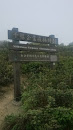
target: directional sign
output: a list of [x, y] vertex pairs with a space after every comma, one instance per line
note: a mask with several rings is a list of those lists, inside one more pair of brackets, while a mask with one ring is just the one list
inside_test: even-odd
[[53, 44], [57, 45], [58, 43], [58, 38], [53, 38], [49, 36], [50, 37], [43, 36], [32, 34], [20, 32], [15, 32], [11, 30], [8, 30], [8, 39], [19, 41], [26, 41], [30, 42], [41, 43], [46, 44], [44, 43], [49, 44]]
[[23, 61], [21, 62], [26, 61], [45, 61], [56, 62], [57, 60], [57, 56], [55, 55], [46, 54], [40, 53], [36, 53], [34, 52], [33, 54], [28, 52], [29, 53], [20, 52], [16, 51], [12, 51], [11, 53], [10, 51], [9, 57], [10, 61], [15, 62]]
[[[48, 37], [44, 36], [43, 36], [32, 34], [20, 32], [18, 32], [18, 28], [13, 28], [12, 30], [8, 30], [8, 39], [11, 39], [12, 41], [8, 46], [10, 51], [9, 52], [9, 59], [11, 62], [15, 62], [13, 63], [14, 69], [14, 99], [17, 101], [19, 101], [21, 96], [20, 87], [20, 64], [19, 62], [37, 61], [41, 62], [44, 61], [44, 62], [46, 61], [54, 63], [57, 62], [58, 59], [56, 54], [57, 50], [56, 48], [58, 44], [58, 38], [56, 38], [52, 35]], [[34, 45], [30, 43], [31, 44], [20, 44], [19, 41], [24, 41], [33, 42], [34, 44]], [[39, 45], [37, 44], [35, 46], [35, 43], [40, 43]]]
[[47, 45], [47, 46], [36, 45], [28, 44], [18, 44], [20, 43], [17, 44], [13, 43], [9, 43], [9, 45], [8, 45], [10, 50], [14, 50], [23, 51], [36, 51], [49, 52], [56, 52], [57, 50], [58, 49], [54, 46], [52, 46], [52, 47]]

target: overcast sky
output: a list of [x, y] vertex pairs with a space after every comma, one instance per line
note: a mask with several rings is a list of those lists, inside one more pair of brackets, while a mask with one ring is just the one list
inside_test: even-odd
[[71, 42], [73, 42], [73, 0], [0, 0], [0, 40], [8, 40], [7, 31], [7, 30], [11, 30], [14, 26], [15, 27], [19, 29], [19, 31], [34, 34], [43, 35], [48, 36], [54, 33], [55, 37], [59, 38], [59, 43], [64, 43], [66, 45]]

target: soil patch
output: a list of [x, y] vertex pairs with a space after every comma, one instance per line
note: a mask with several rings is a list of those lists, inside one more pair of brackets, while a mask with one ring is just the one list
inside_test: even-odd
[[0, 96], [0, 130], [2, 130], [3, 122], [5, 118], [6, 114], [7, 115], [13, 114], [12, 113], [16, 115], [21, 113], [22, 111], [21, 106], [21, 102], [18, 102], [14, 101], [14, 90], [13, 85], [8, 86], [10, 87], [3, 87], [2, 92]]

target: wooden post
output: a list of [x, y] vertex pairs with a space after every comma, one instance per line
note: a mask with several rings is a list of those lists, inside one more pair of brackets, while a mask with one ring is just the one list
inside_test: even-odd
[[[14, 100], [19, 101], [20, 101], [21, 96], [20, 85], [20, 63], [19, 62], [15, 62], [13, 63], [14, 71]], [[17, 28], [13, 28], [12, 31], [13, 32], [18, 32], [18, 29]], [[16, 41], [14, 40], [12, 41], [16, 43], [15, 44], [19, 42], [20, 41]]]
[[13, 64], [14, 70], [14, 99], [17, 101], [19, 101], [21, 97], [20, 84], [20, 64], [18, 62], [14, 62]]

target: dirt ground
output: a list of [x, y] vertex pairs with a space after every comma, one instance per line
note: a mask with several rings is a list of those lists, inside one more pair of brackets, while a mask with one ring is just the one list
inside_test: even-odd
[[13, 113], [14, 114], [18, 114], [22, 112], [21, 106], [21, 102], [18, 102], [14, 101], [13, 87], [13, 85], [10, 85], [10, 87], [3, 87], [3, 91], [2, 89], [3, 93], [1, 93], [0, 98], [0, 130], [2, 130], [3, 123], [5, 116]]

